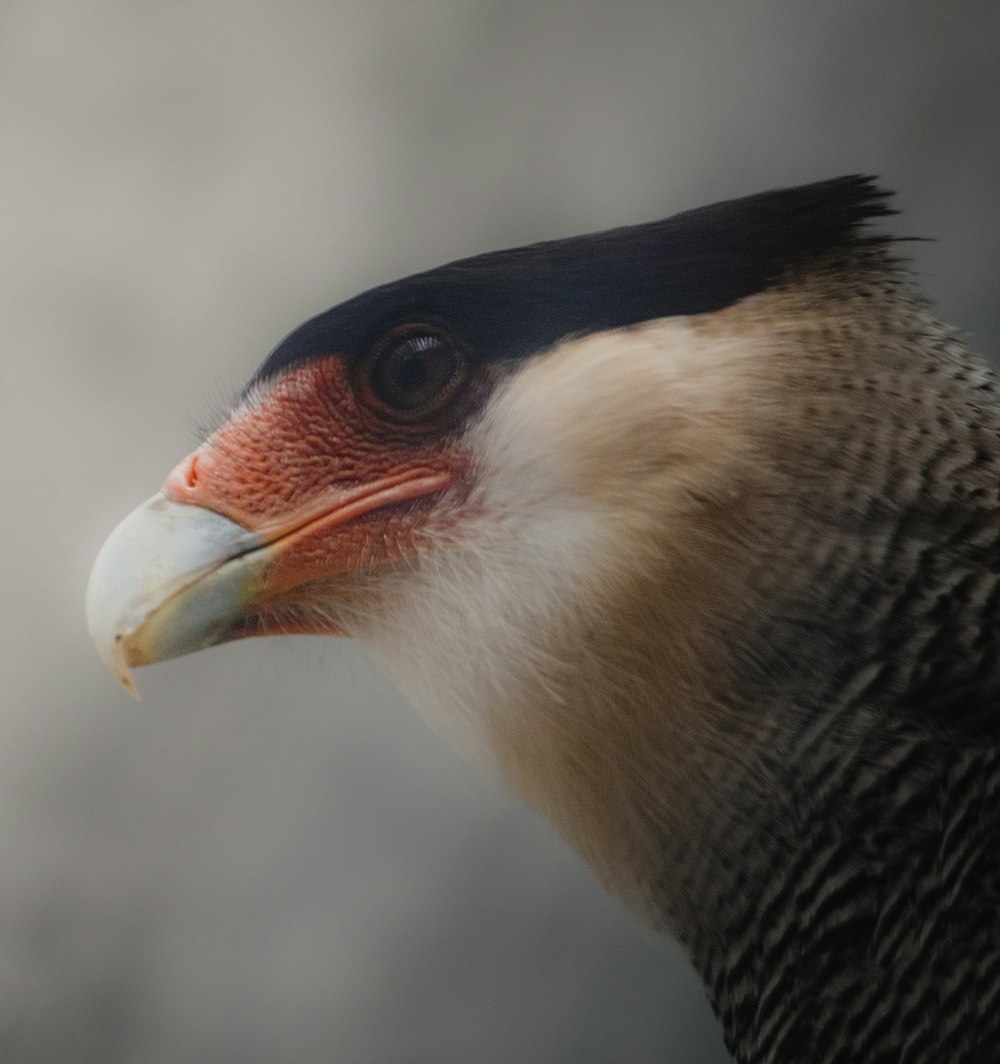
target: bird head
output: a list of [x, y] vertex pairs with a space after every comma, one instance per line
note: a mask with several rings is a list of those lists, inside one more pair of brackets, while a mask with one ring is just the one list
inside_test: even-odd
[[[780, 468], [790, 412], [803, 406], [803, 361], [775, 361], [815, 314], [818, 296], [804, 280], [822, 274], [823, 298], [836, 303], [837, 258], [864, 248], [859, 226], [886, 210], [884, 194], [865, 178], [845, 178], [696, 210], [659, 222], [468, 258], [367, 292], [299, 326], [267, 357], [220, 428], [170, 472], [159, 493], [124, 519], [102, 548], [91, 574], [87, 606], [91, 632], [102, 658], [127, 687], [131, 669], [245, 636], [305, 633], [345, 635], [366, 639], [418, 705], [468, 745], [487, 748], [526, 793], [560, 822], [610, 882], [621, 845], [621, 825], [641, 810], [662, 829], [662, 796], [643, 793], [706, 743], [704, 728], [722, 728], [709, 711], [738, 668], [727, 648], [761, 593], [745, 577], [768, 553], [749, 545], [770, 532], [760, 507], [781, 495]], [[671, 808], [681, 808], [697, 788], [677, 786]]]

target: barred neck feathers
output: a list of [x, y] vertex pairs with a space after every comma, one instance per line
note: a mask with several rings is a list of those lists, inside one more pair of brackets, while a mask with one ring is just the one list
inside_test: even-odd
[[[710, 315], [674, 318], [567, 341], [530, 362], [497, 391], [475, 431], [484, 519], [448, 550], [434, 551], [368, 631], [373, 647], [419, 705], [467, 744], [486, 748], [517, 786], [560, 825], [611, 888], [688, 944], [740, 1062], [957, 1061], [1000, 1039], [993, 1002], [1000, 845], [992, 814], [998, 774], [993, 706], [998, 692], [996, 439], [1000, 428], [993, 378], [926, 314], [874, 245], [815, 265], [777, 287]], [[633, 448], [613, 431], [625, 406], [636, 435]]]

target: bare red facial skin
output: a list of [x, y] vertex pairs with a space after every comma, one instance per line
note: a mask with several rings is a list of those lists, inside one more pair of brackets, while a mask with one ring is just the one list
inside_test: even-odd
[[[168, 475], [162, 491], [173, 501], [201, 506], [230, 518], [274, 545], [262, 598], [270, 601], [279, 596], [288, 604], [290, 590], [340, 574], [400, 560], [411, 554], [414, 533], [426, 526], [427, 515], [442, 492], [461, 488], [470, 463], [446, 424], [396, 424], [366, 404], [342, 359], [331, 357], [293, 369], [267, 388], [262, 398], [244, 407]], [[298, 630], [317, 630], [311, 623]], [[295, 626], [285, 622], [283, 632]]]

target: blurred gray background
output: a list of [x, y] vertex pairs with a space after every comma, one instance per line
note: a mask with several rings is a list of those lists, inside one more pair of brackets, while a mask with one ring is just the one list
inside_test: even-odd
[[558, 3], [536, 0], [177, 2], [6, 0], [0, 10], [2, 548], [0, 563], [0, 1060], [7, 1062], [386, 1062], [390, 1064], [723, 1062], [722, 1039], [679, 950], [637, 929], [547, 826], [432, 735], [353, 644], [304, 639], [232, 645], [140, 673], [143, 702], [135, 706], [102, 669], [89, 645], [81, 608], [88, 565], [113, 523], [156, 488], [276, 340], [303, 318], [377, 282], [480, 250], [654, 218], [725, 197], [852, 171], [875, 172], [900, 193], [895, 231], [937, 238], [908, 248], [943, 317], [971, 332], [973, 345], [991, 357], [999, 352], [1000, 3]]

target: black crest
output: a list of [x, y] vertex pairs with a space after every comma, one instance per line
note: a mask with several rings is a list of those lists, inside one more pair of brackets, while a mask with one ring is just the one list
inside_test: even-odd
[[494, 252], [455, 262], [370, 290], [311, 319], [292, 332], [266, 359], [253, 380], [259, 381], [314, 358], [336, 355], [353, 361], [388, 329], [406, 323], [425, 322], [451, 332], [473, 355], [488, 359], [523, 358], [545, 349], [565, 337], [601, 331], [657, 318], [715, 311], [771, 285], [796, 263], [861, 241], [860, 228], [867, 221], [893, 212], [887, 206], [888, 195], [872, 178], [854, 175], [789, 189], [767, 192], [678, 214], [666, 220]]

